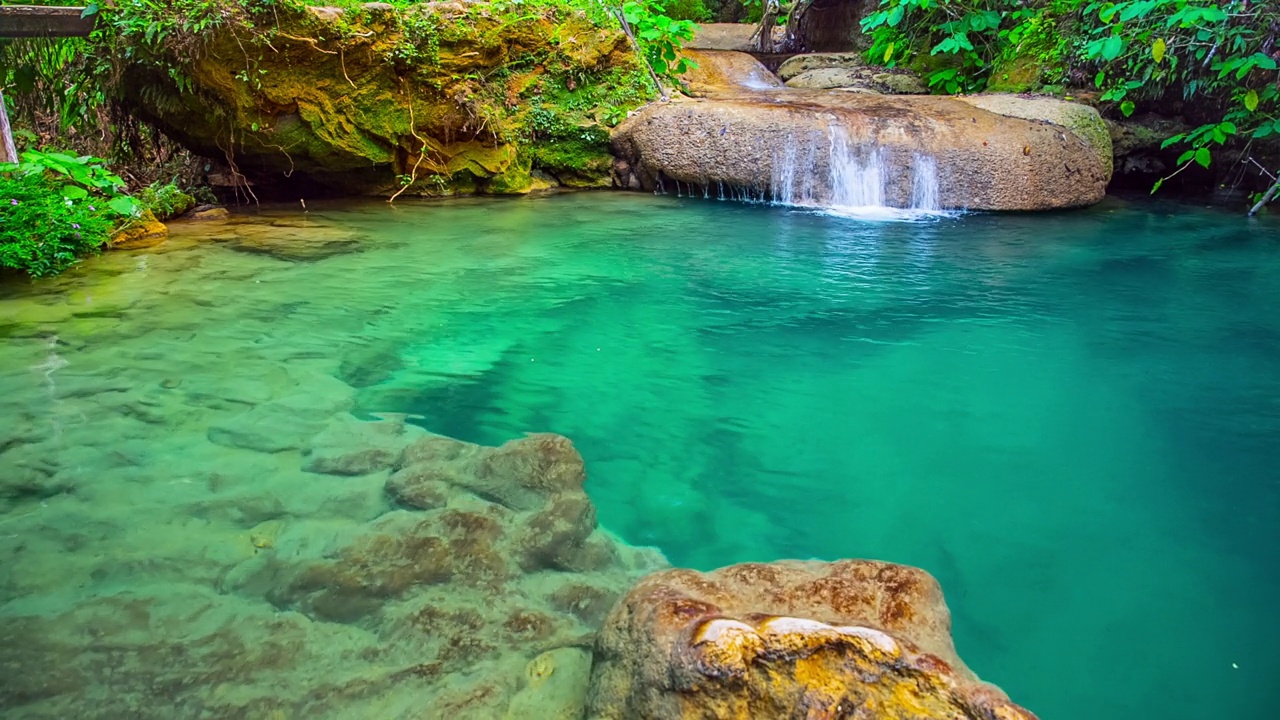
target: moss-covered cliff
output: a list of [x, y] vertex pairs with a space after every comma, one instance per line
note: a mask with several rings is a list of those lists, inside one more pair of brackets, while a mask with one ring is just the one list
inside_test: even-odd
[[255, 12], [243, 3], [228, 3], [201, 33], [175, 28], [157, 42], [138, 42], [134, 62], [126, 66], [126, 96], [141, 114], [190, 147], [210, 157], [225, 158], [233, 170], [259, 185], [288, 177], [294, 184], [305, 180], [344, 193], [444, 195], [477, 192], [509, 194], [557, 184], [575, 187], [609, 185], [608, 128], [649, 98], [651, 90], [624, 35], [604, 17], [594, 17], [561, 5], [530, 8], [519, 4], [439, 2], [400, 7], [376, 2], [344, 9], [289, 4]]

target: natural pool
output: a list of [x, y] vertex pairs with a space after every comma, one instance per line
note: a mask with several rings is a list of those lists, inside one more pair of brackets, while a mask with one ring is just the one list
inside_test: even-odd
[[[175, 635], [231, 625], [274, 622], [246, 592], [212, 603], [238, 565], [271, 545], [260, 533], [338, 534], [387, 510], [380, 483], [304, 472], [295, 449], [270, 453], [210, 442], [210, 429], [260, 404], [301, 396], [298, 413], [321, 412], [329, 397], [349, 397], [358, 416], [399, 412], [432, 431], [491, 446], [530, 430], [564, 433], [584, 454], [601, 523], [635, 545], [657, 545], [674, 564], [705, 569], [750, 559], [867, 557], [918, 565], [937, 575], [949, 597], [959, 652], [975, 671], [1047, 720], [1273, 718], [1280, 699], [1280, 415], [1280, 224], [1178, 206], [1108, 204], [1073, 214], [965, 217], [918, 223], [876, 223], [761, 206], [608, 193], [422, 204], [271, 208], [229, 224], [178, 224], [164, 247], [105, 255], [57, 280], [0, 289], [0, 559], [0, 708], [6, 717], [118, 717], [126, 700], [139, 717], [196, 717], [208, 707], [180, 700], [209, 678], [170, 676], [124, 701], [110, 683], [112, 663], [142, 662], [120, 637], [140, 631], [75, 607], [134, 594], [180, 609], [149, 615], [150, 632]], [[373, 656], [337, 623], [313, 623], [332, 635], [332, 658], [308, 644], [302, 676], [280, 667], [277, 682], [324, 692], [335, 667]], [[56, 673], [82, 647], [105, 655], [88, 688]], [[332, 717], [410, 717], [391, 707], [334, 695]], [[147, 661], [196, 668], [201, 658], [172, 647]], [[261, 678], [233, 677], [215, 690], [222, 698]], [[262, 717], [298, 717], [287, 706]]]

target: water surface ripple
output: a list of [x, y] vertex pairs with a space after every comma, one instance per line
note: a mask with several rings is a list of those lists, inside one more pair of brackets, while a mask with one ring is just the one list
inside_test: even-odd
[[[753, 559], [867, 557], [922, 566], [940, 578], [952, 608], [958, 649], [971, 667], [1047, 720], [1269, 720], [1280, 699], [1280, 302], [1280, 225], [1180, 206], [1108, 204], [1072, 214], [947, 217], [930, 223], [871, 223], [801, 211], [668, 197], [586, 194], [533, 199], [354, 205], [266, 209], [243, 225], [179, 225], [161, 249], [107, 254], [56, 280], [0, 289], [0, 474], [0, 636], [28, 615], [53, 615], [86, 598], [156, 589], [214, 588], [249, 549], [239, 538], [264, 517], [345, 527], [385, 511], [385, 499], [333, 478], [302, 474], [296, 452], [262, 453], [211, 444], [208, 427], [264, 402], [340, 383], [353, 389], [357, 414], [403, 412], [433, 431], [491, 445], [533, 430], [567, 434], [584, 454], [601, 523], [634, 544], [656, 544], [674, 563], [703, 569]], [[0, 710], [38, 716], [38, 700], [5, 693], [0, 679]], [[273, 237], [304, 244], [318, 235], [320, 251], [276, 253]], [[209, 479], [217, 467], [233, 492]]]

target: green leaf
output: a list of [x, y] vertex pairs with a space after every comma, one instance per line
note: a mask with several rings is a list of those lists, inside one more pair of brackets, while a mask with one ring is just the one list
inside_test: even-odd
[[81, 187], [76, 185], [72, 185], [68, 184], [63, 186], [61, 190], [63, 197], [74, 200], [78, 199], [82, 199], [88, 196], [88, 191]]
[[1180, 166], [1190, 161], [1195, 155], [1195, 150], [1188, 150], [1179, 156], [1177, 163]]
[[1251, 89], [1245, 96], [1243, 100], [1244, 106], [1251, 112], [1256, 111], [1259, 105], [1259, 96], [1256, 90]]
[[1161, 149], [1167, 149], [1168, 147], [1181, 141], [1185, 138], [1185, 134], [1178, 134], [1168, 138], [1162, 142]]
[[1123, 101], [1120, 106], [1120, 110], [1125, 117], [1130, 117], [1134, 113], [1135, 107], [1135, 102], [1129, 100]]
[[1161, 62], [1164, 58], [1166, 53], [1167, 47], [1165, 40], [1162, 38], [1157, 38], [1152, 45], [1152, 57], [1157, 64]]
[[1195, 162], [1205, 168], [1209, 167], [1211, 163], [1211, 153], [1208, 148], [1202, 148], [1204, 147], [1196, 149], [1194, 156]]
[[95, 2], [87, 5], [82, 12], [80, 16], [82, 18], [86, 18], [96, 14], [99, 10], [99, 5]]
[[1151, 194], [1155, 194], [1162, 186], [1164, 182], [1164, 178], [1159, 178], [1154, 184], [1151, 190]]
[[895, 42], [890, 42], [886, 49], [884, 53], [883, 60], [885, 63], [889, 62], [892, 57], [895, 47]]
[[133, 197], [122, 195], [110, 199], [107, 204], [109, 208], [118, 214], [123, 216], [132, 217], [138, 213], [139, 207], [137, 202]]
[[890, 12], [887, 19], [887, 24], [891, 27], [896, 27], [901, 23], [905, 11], [903, 6], [900, 5], [893, 8]]
[[1101, 49], [1102, 57], [1109, 62], [1114, 60], [1123, 52], [1124, 41], [1122, 37], [1118, 35], [1112, 35], [1106, 39]]

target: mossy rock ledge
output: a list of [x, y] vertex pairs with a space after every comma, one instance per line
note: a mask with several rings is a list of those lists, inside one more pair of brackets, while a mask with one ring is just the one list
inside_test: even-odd
[[609, 186], [610, 181], [609, 126], [649, 99], [650, 88], [624, 35], [609, 24], [563, 8], [524, 9], [519, 16], [484, 3], [440, 2], [400, 10], [379, 2], [352, 9], [282, 6], [258, 18], [234, 6], [219, 27], [191, 37], [175, 32], [128, 70], [126, 97], [137, 112], [200, 154], [223, 161], [253, 184], [316, 187], [340, 194], [390, 195], [408, 185], [407, 194], [448, 195], [475, 193], [518, 194], [541, 188]]

